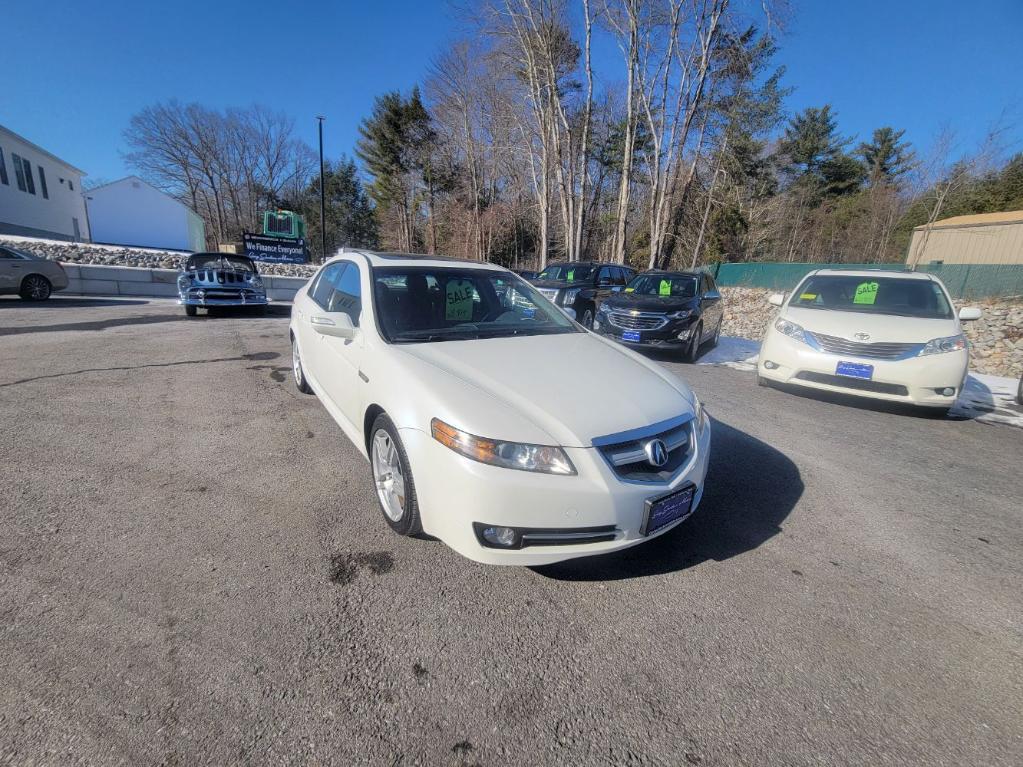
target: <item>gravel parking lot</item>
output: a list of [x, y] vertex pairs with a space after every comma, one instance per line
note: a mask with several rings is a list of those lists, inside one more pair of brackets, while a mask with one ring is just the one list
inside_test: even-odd
[[485, 567], [463, 559], [437, 541], [401, 539], [388, 530], [377, 507], [368, 467], [314, 397], [302, 396], [292, 386], [286, 315], [189, 319], [171, 302], [57, 298], [42, 307], [0, 298], [0, 615], [0, 763], [186, 764], [252, 762], [358, 764], [1023, 764], [1023, 429], [935, 418], [755, 387], [751, 373], [722, 367], [664, 364], [689, 380], [714, 417], [714, 452], [703, 505], [690, 521], [655, 542], [615, 555], [535, 570]]

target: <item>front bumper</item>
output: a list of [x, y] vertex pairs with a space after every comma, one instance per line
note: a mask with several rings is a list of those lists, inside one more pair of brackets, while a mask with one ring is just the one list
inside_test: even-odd
[[597, 320], [599, 327], [594, 326], [594, 332], [629, 347], [652, 349], [670, 349], [675, 350], [683, 348], [689, 343], [696, 324], [692, 319], [670, 321], [665, 327], [654, 330], [639, 330], [639, 341], [625, 340], [624, 335], [627, 331], [610, 323], [605, 316], [598, 315]]
[[200, 295], [198, 290], [192, 289], [185, 293], [179, 293], [178, 304], [201, 307], [218, 306], [267, 306], [270, 302], [264, 292], [247, 290], [232, 294], [211, 290]]
[[[838, 355], [816, 350], [805, 344], [783, 335], [772, 327], [768, 331], [760, 351], [757, 370], [761, 377], [775, 382], [869, 398], [928, 407], [950, 407], [961, 392], [968, 370], [969, 356], [966, 350], [899, 360], [887, 360]], [[835, 375], [840, 360], [873, 365], [873, 378], [867, 383]], [[953, 389], [951, 396], [939, 392], [944, 389]]]
[[[693, 452], [670, 482], [633, 482], [620, 479], [596, 448], [565, 448], [578, 473], [574, 476], [559, 476], [505, 469], [478, 463], [453, 452], [419, 429], [405, 428], [400, 431], [413, 471], [424, 531], [440, 539], [463, 556], [488, 564], [534, 566], [616, 551], [637, 545], [676, 528], [684, 519], [677, 520], [645, 537], [641, 532], [646, 514], [645, 502], [691, 483], [697, 486], [691, 509], [695, 511], [702, 497], [710, 450], [711, 430], [709, 419], [702, 432], [695, 433]], [[522, 528], [574, 531], [592, 528], [610, 528], [613, 534], [598, 542], [548, 544], [534, 543], [522, 549], [498, 549], [483, 546], [477, 538], [474, 523]]]

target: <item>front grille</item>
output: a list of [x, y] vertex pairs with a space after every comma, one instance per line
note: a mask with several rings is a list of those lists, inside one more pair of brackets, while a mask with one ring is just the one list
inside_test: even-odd
[[665, 315], [661, 313], [652, 313], [629, 311], [613, 310], [608, 313], [608, 321], [614, 326], [626, 330], [656, 330], [665, 326], [668, 321]]
[[906, 386], [834, 375], [808, 371], [803, 371], [794, 376], [798, 379], [849, 389], [901, 396], [908, 396], [908, 390]]
[[916, 356], [923, 347], [923, 344], [882, 342], [876, 343], [863, 343], [823, 334], [807, 332], [805, 335], [812, 345], [816, 345], [820, 350], [837, 355], [874, 359], [898, 360]]
[[[618, 476], [625, 480], [643, 482], [669, 482], [687, 462], [691, 455], [693, 447], [693, 420], [688, 417], [681, 417], [666, 424], [654, 425], [648, 433], [629, 434], [629, 438], [618, 440], [614, 435], [594, 440], [594, 444]], [[645, 445], [653, 439], [659, 439], [664, 442], [668, 452], [668, 460], [663, 467], [655, 467], [646, 460]]]
[[556, 302], [559, 290], [550, 288], [538, 288], [537, 290], [548, 299], [552, 302]]

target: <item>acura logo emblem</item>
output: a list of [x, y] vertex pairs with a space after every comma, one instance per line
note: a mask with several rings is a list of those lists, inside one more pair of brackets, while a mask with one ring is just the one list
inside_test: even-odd
[[866, 333], [861, 333], [854, 334], [854, 338], [861, 341], [870, 341], [870, 335]]
[[644, 444], [644, 451], [647, 458], [647, 462], [654, 467], [659, 468], [665, 465], [668, 460], [668, 451], [664, 442], [659, 439], [653, 439]]

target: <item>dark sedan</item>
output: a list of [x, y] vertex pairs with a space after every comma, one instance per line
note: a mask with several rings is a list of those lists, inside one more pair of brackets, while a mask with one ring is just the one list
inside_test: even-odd
[[627, 287], [602, 303], [593, 324], [593, 330], [628, 346], [679, 351], [685, 361], [695, 361], [703, 344], [709, 341], [712, 346], [717, 344], [723, 321], [723, 309], [721, 296], [711, 276], [701, 272], [677, 272], [649, 271], [635, 277]]
[[576, 261], [549, 264], [532, 282], [541, 294], [563, 309], [572, 309], [578, 321], [587, 328], [591, 327], [600, 305], [617, 290], [621, 290], [635, 274], [635, 270], [623, 265]]

